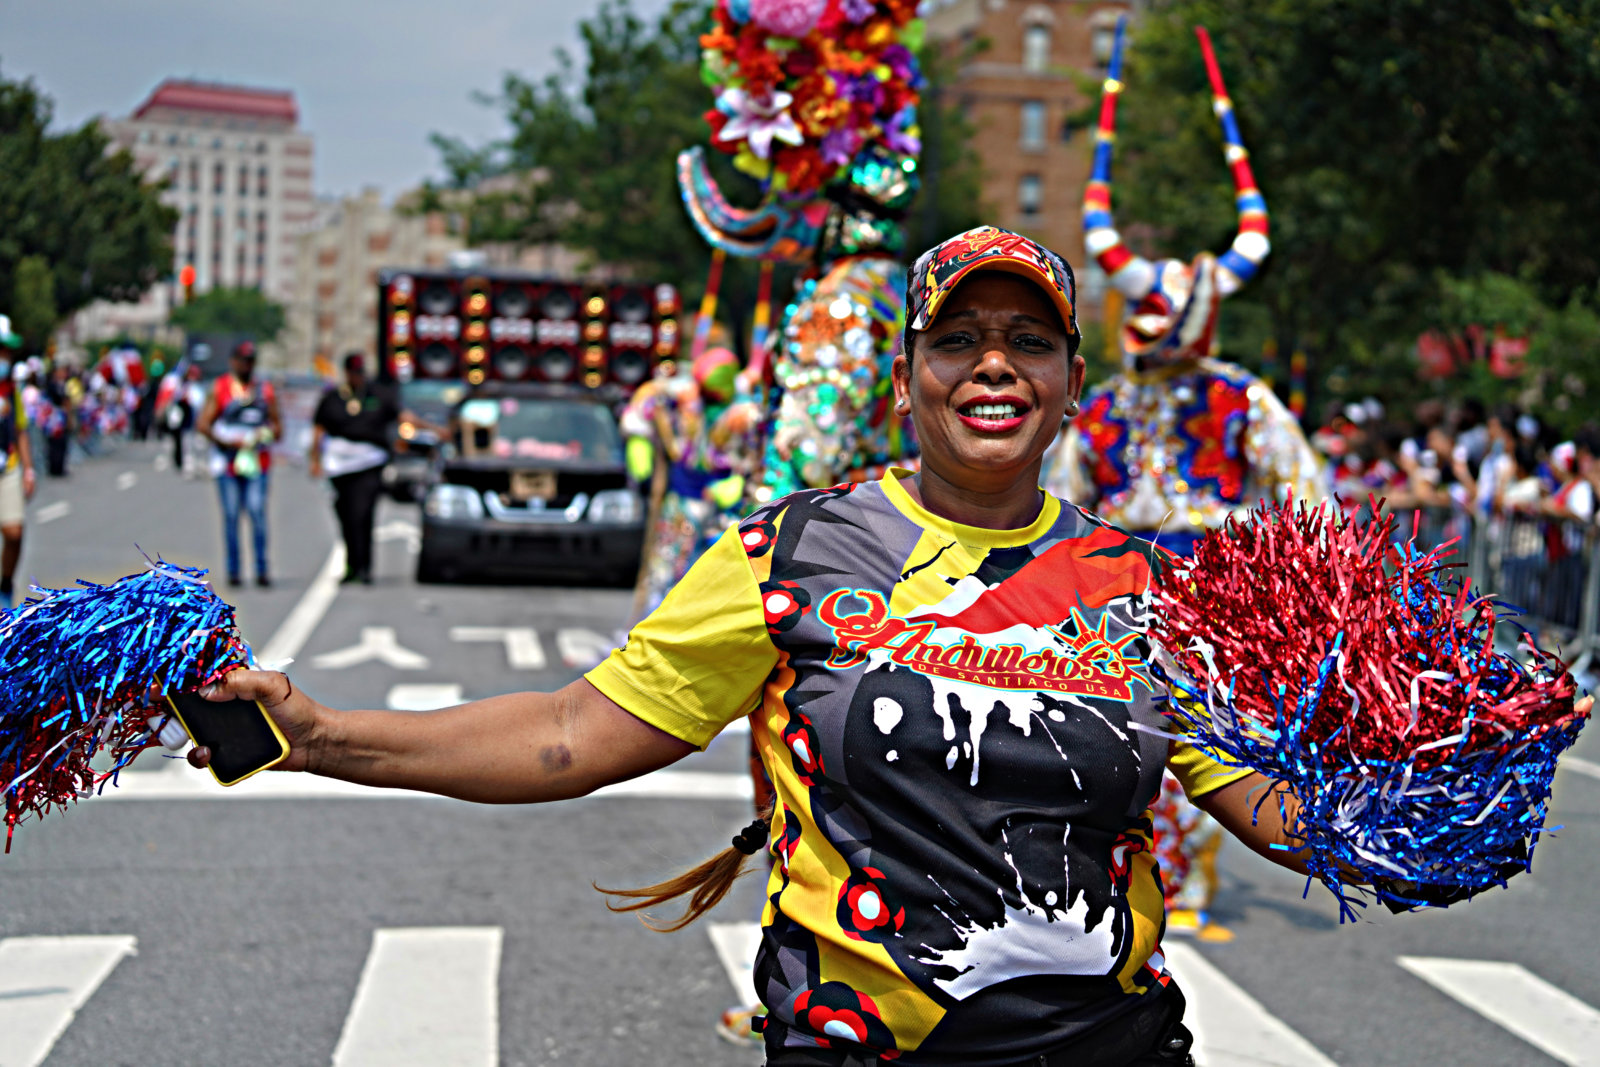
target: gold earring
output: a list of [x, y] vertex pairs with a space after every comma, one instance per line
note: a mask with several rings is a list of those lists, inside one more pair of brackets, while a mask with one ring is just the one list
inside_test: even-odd
[[1079, 412], [1079, 403], [1075, 400], [1068, 400], [1065, 412], [1067, 416], [1076, 416]]

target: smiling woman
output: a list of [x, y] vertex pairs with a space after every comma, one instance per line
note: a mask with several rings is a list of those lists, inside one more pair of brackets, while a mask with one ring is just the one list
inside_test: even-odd
[[922, 473], [893, 470], [879, 481], [798, 491], [757, 510], [716, 542], [606, 662], [560, 692], [510, 694], [432, 713], [332, 712], [272, 672], [231, 673], [213, 695], [260, 698], [292, 744], [284, 768], [501, 804], [563, 799], [672, 764], [745, 715], [776, 799], [769, 817], [743, 830], [724, 853], [667, 883], [613, 894], [630, 911], [689, 896], [679, 928], [718, 902], [749, 856], [766, 848], [773, 860], [755, 981], [768, 1013], [757, 1020], [772, 1067], [854, 1067], [889, 1062], [936, 1067], [1149, 1067], [1190, 1064], [1183, 998], [1159, 951], [1165, 912], [1149, 808], [1168, 769], [1194, 801], [1258, 853], [1303, 872], [1293, 846], [1299, 802], [1250, 769], [1224, 766], [1172, 734], [1169, 699], [1150, 640], [1153, 578], [1168, 560], [1156, 548], [1039, 489], [1040, 458], [1083, 388], [1072, 272], [1056, 254], [1009, 232], [982, 226], [925, 252], [909, 274], [905, 344], [893, 367], [894, 404], [913, 419], [924, 451]]

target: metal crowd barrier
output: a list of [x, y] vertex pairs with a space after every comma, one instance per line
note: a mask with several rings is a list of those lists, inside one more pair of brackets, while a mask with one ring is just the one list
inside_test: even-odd
[[[1491, 594], [1522, 612], [1516, 623], [1531, 632], [1543, 647], [1557, 648], [1576, 674], [1589, 670], [1600, 653], [1600, 528], [1594, 524], [1521, 513], [1481, 516], [1461, 508], [1432, 507], [1396, 512], [1398, 535], [1409, 538], [1415, 520], [1419, 547], [1430, 549], [1452, 542], [1453, 560], [1463, 563], [1477, 592]], [[1505, 634], [1508, 643], [1515, 634]]]

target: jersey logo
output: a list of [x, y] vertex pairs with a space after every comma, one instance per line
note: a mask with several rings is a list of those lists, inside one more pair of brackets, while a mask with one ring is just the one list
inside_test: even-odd
[[[1004, 690], [1043, 690], [1131, 703], [1136, 683], [1153, 693], [1157, 691], [1137, 650], [1130, 647], [1140, 635], [1134, 631], [1118, 637], [1108, 636], [1109, 613], [1102, 613], [1097, 625], [1091, 625], [1076, 607], [1062, 625], [1030, 628], [1039, 639], [1029, 644], [1010, 642], [979, 643], [964, 631], [959, 641], [947, 644], [932, 639], [941, 621], [932, 619], [907, 620], [891, 615], [881, 593], [866, 589], [836, 589], [821, 602], [816, 617], [833, 632], [834, 648], [825, 665], [838, 671], [861, 665], [874, 653], [884, 652], [888, 661], [930, 676]], [[840, 610], [847, 597], [865, 603], [865, 610], [852, 612]]]

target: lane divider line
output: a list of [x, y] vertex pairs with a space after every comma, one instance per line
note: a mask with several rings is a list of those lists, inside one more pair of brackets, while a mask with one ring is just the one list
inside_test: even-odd
[[293, 659], [299, 653], [338, 595], [346, 564], [345, 547], [339, 540], [334, 545], [325, 563], [295, 606], [266, 644], [257, 650], [257, 661], [263, 665], [280, 664]]
[[[422, 799], [458, 803], [427, 793], [412, 790], [370, 787], [305, 773], [266, 772], [230, 788], [218, 785], [208, 773], [192, 770], [182, 758], [172, 758], [157, 771], [124, 770], [118, 777], [118, 785], [107, 785], [94, 801], [221, 801]], [[642, 797], [664, 799], [753, 801], [753, 787], [748, 773], [729, 773], [663, 770], [599, 789], [590, 796], [603, 798]]]
[[41, 506], [35, 514], [35, 522], [39, 525], [50, 523], [66, 517], [72, 510], [70, 502], [66, 501], [60, 501]]
[[1570, 771], [1600, 780], [1600, 764], [1595, 763], [1572, 755], [1561, 756], [1557, 768]]

